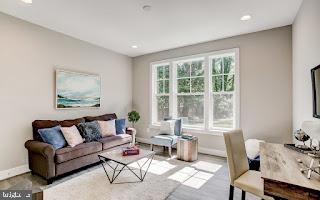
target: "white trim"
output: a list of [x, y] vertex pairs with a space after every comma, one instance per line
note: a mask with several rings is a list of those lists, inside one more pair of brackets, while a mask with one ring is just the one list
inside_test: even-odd
[[[216, 156], [222, 157], [226, 157], [226, 152], [221, 150], [214, 149], [202, 147], [199, 147], [198, 150], [199, 153], [211, 155]], [[139, 142], [147, 144], [150, 144], [150, 140], [145, 138], [139, 137], [138, 137], [135, 139]]]
[[211, 155], [222, 157], [226, 158], [227, 157], [226, 155], [226, 151], [219, 150], [215, 149], [200, 147], [199, 146], [198, 151], [199, 153]]
[[1, 171], [0, 172], [0, 181], [12, 177], [25, 173], [29, 172], [30, 170], [28, 165], [23, 165], [13, 168]]

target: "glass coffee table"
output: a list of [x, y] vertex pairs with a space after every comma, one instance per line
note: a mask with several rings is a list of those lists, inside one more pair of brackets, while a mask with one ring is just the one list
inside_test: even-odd
[[[141, 149], [139, 155], [126, 156], [122, 156], [122, 149], [116, 149], [111, 151], [110, 151], [99, 154], [98, 155], [104, 170], [110, 183], [112, 184], [123, 170], [128, 170], [130, 171], [140, 180], [135, 182], [142, 182], [144, 179], [147, 173], [152, 161], [155, 154], [155, 152], [153, 151]], [[136, 162], [138, 167], [139, 168], [135, 168], [128, 166], [131, 164]], [[111, 173], [109, 172], [108, 174], [108, 168], [112, 169]], [[114, 162], [115, 166], [111, 165], [114, 164], [111, 162]], [[116, 182], [119, 183], [126, 183], [124, 182]], [[142, 168], [146, 166], [147, 167], [143, 170], [144, 169]], [[141, 161], [142, 159], [142, 163], [137, 162]], [[138, 173], [134, 171], [139, 171]]]

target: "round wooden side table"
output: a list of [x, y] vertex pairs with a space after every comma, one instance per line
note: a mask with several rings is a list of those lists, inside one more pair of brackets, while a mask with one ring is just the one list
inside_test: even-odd
[[177, 141], [177, 159], [190, 162], [193, 161], [197, 160], [198, 154], [198, 138], [196, 137], [190, 140], [188, 139], [184, 139], [180, 137], [179, 137]]

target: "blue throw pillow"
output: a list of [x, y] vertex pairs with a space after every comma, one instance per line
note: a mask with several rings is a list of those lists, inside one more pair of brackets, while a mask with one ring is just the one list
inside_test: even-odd
[[40, 136], [45, 143], [51, 144], [54, 148], [54, 149], [58, 149], [63, 147], [67, 144], [65, 139], [61, 131], [61, 125], [50, 128], [39, 129], [38, 132]]
[[116, 129], [116, 133], [117, 135], [120, 134], [125, 134], [126, 132], [126, 124], [125, 126], [126, 122], [126, 119], [116, 119], [115, 122]]
[[181, 136], [182, 134], [182, 120], [181, 118], [173, 119], [171, 118], [173, 117], [167, 117], [169, 118], [164, 118], [164, 121], [171, 120], [175, 120], [175, 123], [174, 132], [176, 136]]

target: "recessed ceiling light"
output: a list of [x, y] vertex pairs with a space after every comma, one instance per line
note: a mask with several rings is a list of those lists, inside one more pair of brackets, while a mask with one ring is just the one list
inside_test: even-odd
[[150, 11], [151, 10], [151, 6], [149, 5], [145, 5], [141, 8], [145, 11]]
[[243, 21], [246, 21], [251, 19], [251, 16], [249, 15], [245, 15], [241, 17], [242, 22]]
[[135, 45], [130, 46], [135, 49], [138, 48], [138, 47], [139, 46]]
[[27, 4], [32, 4], [32, 0], [20, 0], [23, 2]]

